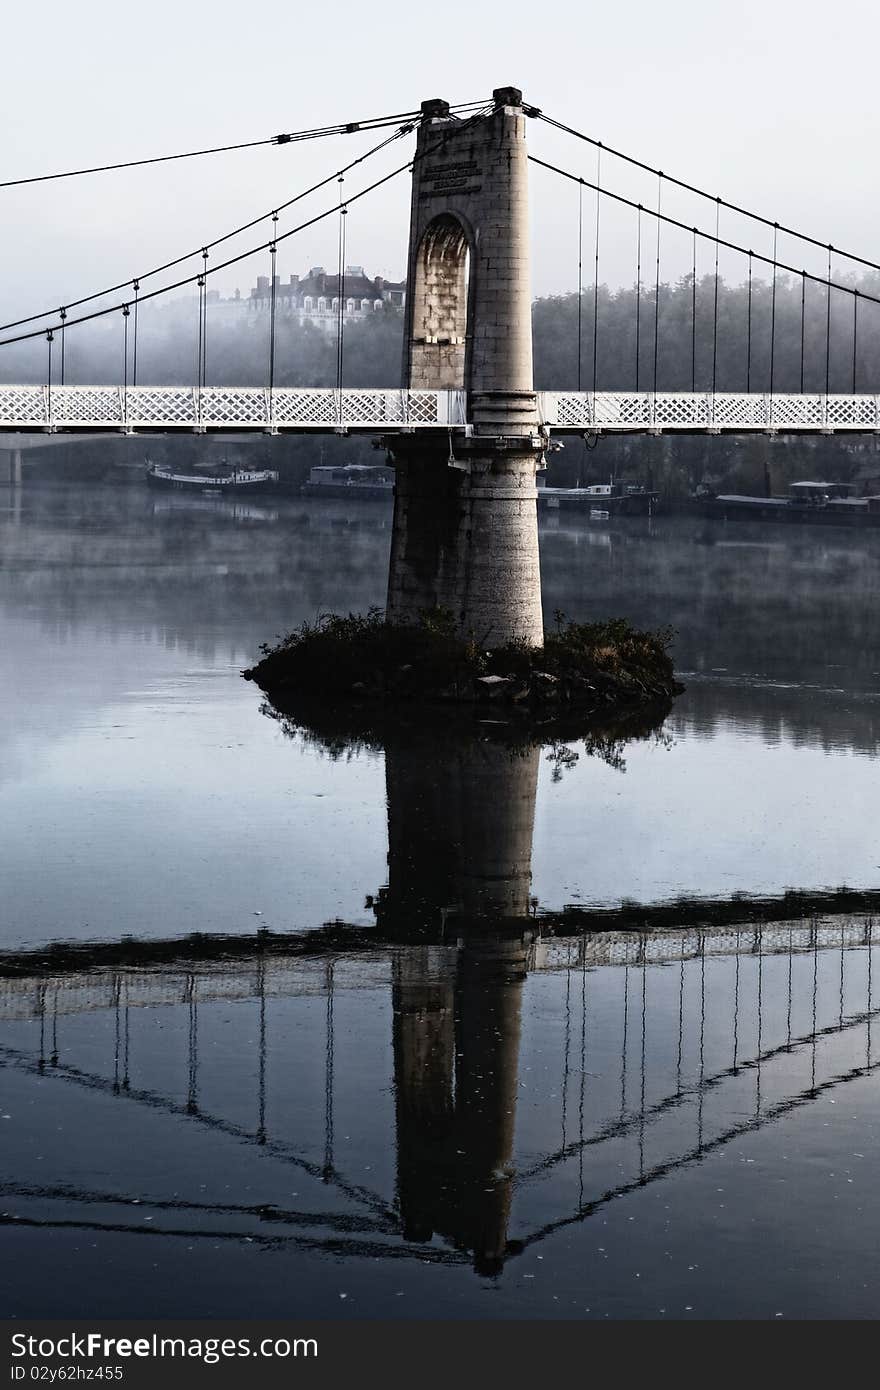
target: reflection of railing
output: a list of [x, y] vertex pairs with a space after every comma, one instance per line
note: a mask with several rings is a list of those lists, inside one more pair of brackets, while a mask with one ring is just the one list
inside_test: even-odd
[[[565, 976], [561, 1011], [540, 1008], [544, 1036], [530, 1029], [532, 1046], [559, 1059], [560, 1083], [542, 1088], [542, 1133], [559, 1135], [561, 1142], [538, 1157], [524, 1155], [511, 1161], [513, 1251], [587, 1217], [605, 1205], [838, 1088], [875, 1070], [872, 1033], [879, 1013], [873, 1002], [874, 920], [866, 918], [749, 928], [595, 936], [540, 942], [530, 948], [529, 964], [536, 987], [545, 990], [550, 979]], [[31, 1029], [32, 1046], [0, 1046], [0, 1065], [54, 1078], [83, 1090], [127, 1099], [156, 1113], [247, 1144], [332, 1188], [353, 1205], [349, 1211], [286, 1210], [138, 1194], [142, 1212], [157, 1214], [152, 1230], [210, 1238], [286, 1242], [339, 1254], [426, 1257], [425, 1244], [402, 1240], [395, 1199], [345, 1177], [334, 1156], [333, 1134], [343, 1123], [335, 1090], [346, 1068], [334, 1044], [335, 1012], [346, 994], [386, 993], [395, 987], [387, 954], [375, 952], [348, 959], [258, 958], [153, 972], [115, 970], [90, 981], [82, 976], [6, 979], [0, 1019], [7, 1027]], [[280, 1024], [272, 1009], [292, 999], [324, 998], [325, 1076], [315, 1127], [323, 1141], [292, 1142], [276, 1131], [267, 1094], [267, 1061]], [[216, 1046], [200, 1047], [203, 1012], [232, 999], [258, 1002], [254, 1066], [255, 1123], [250, 1126], [205, 1109], [215, 1068], [225, 1063]], [[133, 1009], [153, 1003], [185, 1010], [186, 1084], [179, 1098], [142, 1083], [152, 1059], [138, 1057], [131, 1031]], [[53, 1225], [53, 1202], [85, 1209], [82, 1221], [66, 1212], [62, 1223], [97, 1230], [131, 1230], [128, 1195], [34, 1186], [28, 1179], [3, 1191], [23, 1204], [15, 1219]], [[64, 1013], [112, 1013], [113, 1027], [98, 1030], [114, 1044], [104, 1072], [77, 1066], [65, 1036]], [[420, 971], [455, 988], [461, 948], [479, 960], [480, 946], [405, 947], [408, 981], [419, 989]], [[465, 1064], [498, 1083], [499, 1052], [489, 1058], [469, 1057]], [[420, 1181], [435, 1186], [440, 1168], [460, 1160], [440, 1149]], [[540, 1185], [541, 1226], [529, 1225], [530, 1193]], [[415, 1058], [397, 1057], [412, 1086], [422, 1072]], [[427, 1258], [456, 1262], [462, 1255], [434, 1247]], [[383, 1071], [370, 1092], [387, 1093], [390, 1079]], [[568, 1180], [546, 1190], [549, 1175], [567, 1170]], [[602, 1184], [603, 1167], [621, 1175], [612, 1185]], [[358, 1111], [358, 1121], [369, 1128], [373, 1112]], [[594, 1075], [592, 1058], [601, 1049], [602, 1059]]]

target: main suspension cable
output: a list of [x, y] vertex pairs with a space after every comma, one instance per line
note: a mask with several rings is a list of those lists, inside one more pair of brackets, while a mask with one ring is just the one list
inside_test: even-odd
[[[778, 227], [779, 231], [824, 251], [828, 249], [828, 243], [774, 221], [757, 213], [709, 193], [692, 184], [664, 173], [665, 181], [710, 202], [717, 202], [726, 209], [770, 228]], [[565, 133], [594, 146], [599, 146], [608, 154], [619, 159], [656, 177], [660, 171], [652, 166], [589, 136], [549, 116], [533, 107], [526, 107], [526, 113]], [[880, 271], [880, 263], [844, 250], [838, 247], [834, 247], [838, 254], [846, 259], [870, 269]]]
[[[830, 281], [827, 276], [820, 276], [781, 261], [776, 261], [777, 269], [796, 276], [804, 275], [807, 279], [827, 287], [830, 283], [832, 290], [851, 295], [856, 292], [854, 287], [838, 282]], [[529, 161], [573, 182], [581, 182], [586, 188], [596, 189], [596, 184], [590, 180], [554, 165], [533, 155], [528, 155]], [[718, 237], [718, 245], [746, 257], [751, 256], [756, 260], [772, 267], [773, 263], [772, 257], [749, 249], [737, 243]], [[668, 225], [687, 232], [694, 230], [690, 225], [665, 213], [644, 208], [649, 215]], [[607, 188], [598, 190], [606, 197], [636, 210], [641, 205], [630, 199]], [[862, 301], [880, 304], [880, 296], [870, 294], [863, 290], [858, 290]], [[716, 242], [716, 237], [710, 232], [697, 228], [697, 235], [710, 242]], [[832, 252], [836, 249], [832, 246], [826, 246], [825, 251]], [[784, 231], [780, 223], [779, 231]]]
[[[260, 147], [277, 146], [378, 129], [418, 117], [421, 112], [414, 110], [327, 126], [282, 133], [256, 140], [150, 157], [0, 181], [0, 189], [24, 186], [100, 173], [110, 172]], [[449, 112], [456, 113], [484, 105], [484, 101], [452, 104]]]
[[[278, 205], [272, 211], [281, 212], [325, 187], [336, 179], [370, 158], [412, 130], [412, 125], [405, 125], [342, 168]], [[183, 264], [206, 248], [210, 250], [251, 229], [267, 219], [270, 213], [264, 212], [207, 243], [138, 275], [138, 281], [143, 281]], [[75, 308], [128, 288], [134, 281], [126, 280], [66, 303], [66, 309]], [[58, 311], [54, 308], [0, 324], [0, 333], [53, 315]]]
[[[428, 157], [446, 144], [447, 138], [446, 133], [402, 164], [347, 198], [349, 206], [405, 172], [411, 171], [415, 163]], [[275, 242], [281, 242], [317, 224], [338, 212], [338, 204], [334, 204], [274, 238]], [[266, 241], [215, 264], [207, 274], [217, 273], [269, 249], [272, 241]], [[193, 274], [139, 296], [142, 303], [154, 299], [178, 289], [198, 283], [199, 275]], [[39, 338], [58, 327], [58, 323], [9, 337], [0, 339], [0, 347]], [[102, 318], [117, 311], [122, 305], [116, 303], [69, 320], [66, 326], [71, 327]], [[485, 104], [461, 124], [481, 119], [492, 107]], [[122, 287], [127, 288], [130, 282], [126, 281]], [[331, 180], [324, 179], [321, 186]]]

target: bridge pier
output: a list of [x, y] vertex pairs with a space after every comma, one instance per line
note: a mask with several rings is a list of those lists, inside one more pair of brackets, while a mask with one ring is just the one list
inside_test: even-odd
[[[402, 437], [388, 450], [397, 474], [387, 608], [390, 619], [414, 622], [422, 611], [439, 607], [453, 614], [457, 631], [484, 647], [496, 647], [520, 639], [538, 647], [543, 641], [534, 451], [518, 447], [500, 449], [489, 457], [474, 439], [452, 445], [463, 456], [450, 465], [448, 444], [438, 441], [423, 442]], [[463, 444], [475, 446], [464, 454]]]
[[403, 377], [411, 389], [466, 389], [468, 396], [469, 433], [426, 444], [410, 437], [389, 438], [386, 443], [397, 476], [387, 611], [394, 621], [416, 621], [423, 610], [441, 606], [452, 613], [458, 632], [492, 648], [517, 640], [539, 647], [543, 642], [535, 477], [543, 450], [533, 387], [525, 123], [520, 91], [505, 87], [494, 92], [495, 108], [489, 115], [465, 121], [451, 116], [446, 102], [424, 102], [413, 173]]
[[20, 487], [22, 482], [22, 457], [20, 449], [10, 449], [6, 451], [7, 455], [7, 480], [9, 487]]

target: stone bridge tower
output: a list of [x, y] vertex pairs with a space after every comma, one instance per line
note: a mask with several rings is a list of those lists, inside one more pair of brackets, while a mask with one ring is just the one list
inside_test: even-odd
[[425, 609], [440, 607], [452, 612], [459, 632], [493, 648], [518, 638], [536, 646], [543, 643], [535, 477], [544, 442], [538, 427], [532, 368], [531, 299], [527, 212], [526, 117], [517, 88], [496, 89], [492, 113], [464, 120], [451, 115], [447, 102], [424, 102], [413, 169], [403, 383], [414, 389], [465, 389], [471, 428], [442, 437], [399, 436], [385, 441], [397, 474], [387, 612], [394, 621], [412, 621]]

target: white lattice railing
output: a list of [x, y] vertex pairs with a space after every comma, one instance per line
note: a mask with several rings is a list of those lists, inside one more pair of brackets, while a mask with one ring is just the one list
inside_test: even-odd
[[347, 390], [318, 389], [205, 388], [200, 391], [193, 388], [78, 386], [53, 387], [0, 385], [0, 430], [207, 430], [222, 429], [275, 431], [294, 430], [447, 428], [465, 425], [465, 393], [460, 391]]
[[[429, 428], [463, 428], [467, 422], [465, 391], [348, 390], [283, 388], [204, 388], [77, 386], [54, 387], [0, 385], [0, 431], [134, 431], [256, 430], [274, 432], [342, 429], [388, 431]], [[546, 392], [538, 392], [538, 420], [552, 430], [701, 431], [743, 432], [761, 430], [824, 432], [849, 431], [880, 431], [880, 396], [803, 394], [652, 392]]]
[[684, 392], [538, 392], [540, 420], [552, 429], [745, 431], [765, 430], [822, 432], [843, 430], [880, 431], [880, 398], [876, 395], [852, 395]]

